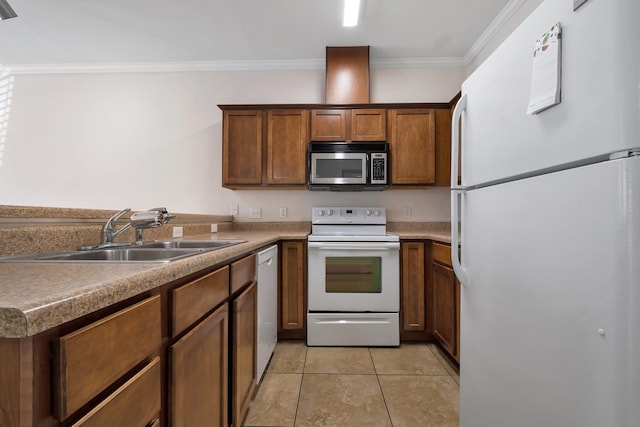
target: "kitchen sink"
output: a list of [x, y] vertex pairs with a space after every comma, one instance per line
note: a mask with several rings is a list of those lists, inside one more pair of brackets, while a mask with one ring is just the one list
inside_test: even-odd
[[141, 262], [166, 263], [194, 255], [215, 250], [245, 242], [240, 240], [222, 241], [160, 241], [122, 247], [85, 250], [72, 250], [30, 254], [11, 257], [0, 258], [0, 262]]

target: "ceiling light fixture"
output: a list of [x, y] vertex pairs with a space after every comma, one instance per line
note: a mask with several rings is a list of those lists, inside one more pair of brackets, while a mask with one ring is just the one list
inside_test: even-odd
[[344, 9], [343, 26], [348, 27], [357, 26], [358, 22], [358, 18], [360, 6], [360, 0], [344, 0]]
[[6, 0], [0, 0], [0, 18], [1, 20], [18, 17], [17, 16], [15, 12], [7, 2]]

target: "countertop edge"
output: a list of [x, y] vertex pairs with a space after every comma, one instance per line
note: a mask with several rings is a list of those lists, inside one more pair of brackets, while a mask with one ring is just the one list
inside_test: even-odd
[[[0, 338], [23, 338], [34, 335], [125, 300], [157, 288], [190, 275], [228, 262], [232, 260], [249, 254], [265, 246], [284, 240], [305, 240], [309, 232], [280, 230], [271, 232], [239, 231], [232, 231], [209, 235], [186, 236], [182, 239], [205, 240], [230, 239], [247, 241], [230, 247], [197, 255], [165, 264], [145, 264], [139, 267], [139, 271], [121, 273], [113, 279], [95, 283], [87, 283], [77, 284], [77, 289], [72, 287], [58, 296], [37, 298], [21, 307], [0, 307]], [[450, 243], [450, 235], [448, 231], [414, 230], [395, 232], [401, 240], [424, 239]]]

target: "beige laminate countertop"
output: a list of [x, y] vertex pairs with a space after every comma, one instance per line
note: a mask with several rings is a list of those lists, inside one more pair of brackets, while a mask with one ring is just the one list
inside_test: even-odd
[[166, 263], [0, 263], [0, 337], [22, 338], [33, 335], [170, 282], [188, 275], [243, 255], [282, 239], [305, 239], [308, 233], [304, 231], [278, 231], [271, 232], [239, 231], [185, 237], [184, 240], [245, 240], [247, 242]]
[[[309, 231], [287, 230], [270, 231], [235, 231], [184, 237], [185, 240], [247, 240], [240, 244], [166, 263], [0, 263], [0, 337], [17, 338], [31, 336], [186, 276], [241, 256], [283, 239], [306, 239]], [[412, 230], [392, 231], [403, 239], [428, 239], [450, 243], [450, 234], [447, 230]]]

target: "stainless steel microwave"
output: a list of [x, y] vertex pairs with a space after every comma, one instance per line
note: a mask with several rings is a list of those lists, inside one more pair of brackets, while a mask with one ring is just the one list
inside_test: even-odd
[[311, 142], [308, 148], [308, 166], [309, 174], [308, 187], [312, 190], [350, 191], [371, 190], [382, 190], [388, 186], [389, 154], [388, 142], [357, 143], [335, 142]]

